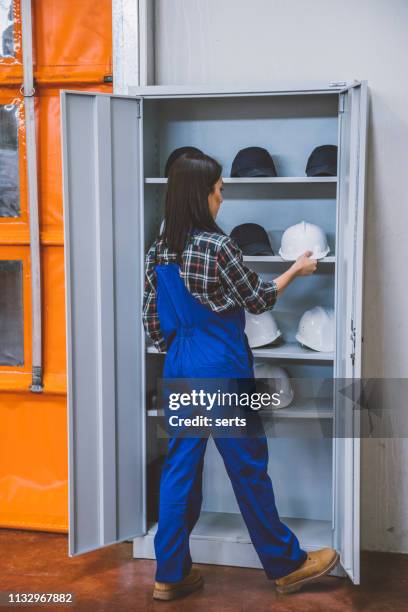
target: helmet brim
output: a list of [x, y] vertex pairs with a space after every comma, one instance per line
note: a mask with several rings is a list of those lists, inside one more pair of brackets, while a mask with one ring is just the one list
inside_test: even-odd
[[263, 243], [254, 243], [242, 246], [241, 249], [243, 254], [253, 256], [259, 256], [263, 255], [266, 256], [275, 255], [272, 249], [267, 243], [261, 242]]
[[311, 349], [317, 352], [332, 352], [334, 351], [334, 347], [327, 348], [324, 348], [306, 339], [306, 341], [300, 334], [296, 334], [295, 337], [298, 342], [303, 346], [307, 348]]
[[[289, 256], [284, 253], [283, 253], [281, 249], [279, 249], [279, 254], [281, 258], [285, 261], [296, 261], [297, 258], [303, 254], [303, 252], [295, 256]], [[316, 255], [312, 255], [312, 258], [315, 259], [319, 260], [324, 258], [330, 252], [330, 248], [328, 245], [325, 250], [321, 252]]]
[[258, 177], [276, 177], [277, 173], [272, 168], [264, 167], [257, 168], [242, 168], [238, 170], [231, 172], [231, 178], [240, 178], [249, 177], [253, 178]]
[[321, 165], [311, 167], [306, 169], [306, 175], [310, 177], [319, 176], [337, 176], [337, 165], [333, 164], [319, 164]]

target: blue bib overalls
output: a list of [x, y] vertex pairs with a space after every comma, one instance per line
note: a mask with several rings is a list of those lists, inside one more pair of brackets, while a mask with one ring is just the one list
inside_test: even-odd
[[[181, 276], [179, 264], [171, 263], [156, 266], [157, 282], [157, 306], [161, 330], [169, 346], [165, 359], [163, 378], [254, 378], [253, 359], [245, 333], [245, 313], [243, 308], [220, 314], [203, 305], [188, 291]], [[306, 559], [307, 553], [300, 548], [297, 537], [279, 518], [275, 503], [273, 488], [268, 472], [268, 449], [266, 437], [223, 438], [214, 436], [214, 441], [222, 457], [248, 531], [268, 578], [277, 579], [297, 569]], [[192, 561], [189, 548], [189, 536], [199, 517], [202, 499], [202, 471], [207, 438], [169, 437], [168, 452], [161, 474], [158, 530], [154, 540], [157, 564], [156, 580], [162, 582], [177, 582], [190, 573]]]

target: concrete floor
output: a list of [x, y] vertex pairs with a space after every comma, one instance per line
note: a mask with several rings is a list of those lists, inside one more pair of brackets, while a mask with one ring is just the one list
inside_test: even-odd
[[[128, 612], [162, 611], [223, 612], [261, 612], [265, 611], [327, 612], [360, 610], [386, 612], [408, 611], [408, 555], [362, 552], [362, 584], [356, 587], [347, 579], [327, 577], [296, 594], [284, 596], [277, 594], [271, 581], [265, 578], [262, 570], [257, 570], [205, 565], [199, 566], [206, 582], [203, 590], [173, 602], [154, 602], [151, 597], [155, 566], [154, 561], [132, 560], [132, 543], [126, 542], [72, 558], [68, 557], [67, 535], [31, 531], [0, 529], [0, 591], [37, 592], [74, 592], [76, 600], [71, 609], [94, 612], [106, 610]], [[35, 607], [55, 611], [67, 605], [51, 605]]]

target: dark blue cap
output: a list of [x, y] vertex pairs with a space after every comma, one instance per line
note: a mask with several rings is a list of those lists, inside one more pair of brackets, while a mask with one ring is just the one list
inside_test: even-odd
[[235, 227], [231, 232], [230, 236], [236, 243], [245, 255], [274, 255], [267, 232], [265, 230], [262, 226], [254, 223], [245, 223]]
[[337, 146], [333, 145], [323, 145], [315, 148], [310, 155], [306, 167], [306, 176], [337, 176]]
[[259, 147], [248, 147], [239, 151], [232, 164], [230, 177], [276, 177], [277, 173], [275, 167], [272, 157], [266, 149]]

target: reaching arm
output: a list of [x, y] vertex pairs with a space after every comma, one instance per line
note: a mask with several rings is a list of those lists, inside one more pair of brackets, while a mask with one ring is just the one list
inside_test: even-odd
[[290, 268], [274, 280], [278, 287], [278, 294], [281, 294], [285, 288], [289, 285], [292, 280], [298, 276], [306, 276], [315, 272], [317, 268], [317, 259], [311, 259], [312, 251], [305, 251], [291, 266]]
[[296, 277], [311, 274], [316, 270], [316, 260], [308, 258], [312, 252], [307, 251], [294, 262], [287, 271], [272, 281], [265, 281], [255, 272], [246, 266], [243, 262], [242, 252], [232, 239], [226, 239], [222, 244], [218, 254], [217, 262], [220, 280], [231, 296], [236, 305], [241, 306], [253, 314], [259, 314], [274, 307], [277, 298]]

